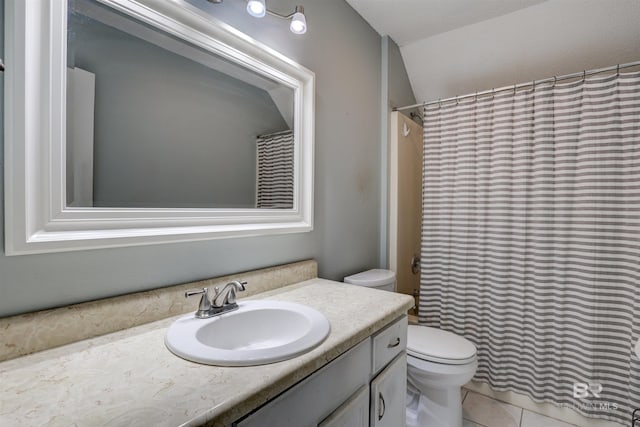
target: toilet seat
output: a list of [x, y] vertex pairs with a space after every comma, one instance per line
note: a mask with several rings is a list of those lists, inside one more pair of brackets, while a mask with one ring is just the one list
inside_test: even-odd
[[430, 362], [453, 365], [461, 365], [471, 363], [476, 360], [476, 349], [475, 345], [465, 338], [450, 332], [435, 328], [418, 325], [408, 325], [407, 354], [419, 359]]

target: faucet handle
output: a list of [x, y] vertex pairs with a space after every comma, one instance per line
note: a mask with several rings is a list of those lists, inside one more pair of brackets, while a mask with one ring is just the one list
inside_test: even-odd
[[226, 304], [234, 304], [236, 301], [236, 293], [245, 291], [246, 289], [247, 281], [242, 281], [236, 280], [227, 284], [225, 287], [231, 285], [228, 292], [226, 300]]
[[246, 285], [249, 283], [246, 281], [240, 280], [237, 280], [230, 282], [233, 283], [236, 285], [236, 290], [239, 291], [245, 291], [246, 289]]
[[203, 288], [199, 289], [192, 289], [185, 291], [185, 299], [194, 295], [205, 294], [209, 290], [206, 288]]
[[236, 301], [236, 292], [234, 288], [231, 288], [228, 293], [226, 299], [226, 304], [234, 304]]
[[[200, 318], [204, 317], [211, 308], [211, 300], [209, 297], [209, 290], [205, 287], [206, 288], [186, 290], [185, 294], [185, 298], [191, 297], [191, 296], [203, 294], [200, 300], [198, 309], [195, 315], [196, 317]], [[216, 294], [217, 294], [219, 288], [215, 288]]]

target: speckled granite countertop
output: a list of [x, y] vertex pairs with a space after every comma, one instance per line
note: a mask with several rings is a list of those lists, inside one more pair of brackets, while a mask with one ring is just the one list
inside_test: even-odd
[[331, 333], [322, 344], [310, 352], [290, 360], [262, 366], [231, 368], [202, 365], [184, 360], [172, 354], [164, 346], [164, 334], [175, 317], [0, 363], [0, 426], [129, 426], [228, 425], [277, 395], [406, 312], [414, 304], [411, 297], [320, 279], [314, 279], [260, 294], [254, 297], [302, 303], [321, 311], [331, 322]]

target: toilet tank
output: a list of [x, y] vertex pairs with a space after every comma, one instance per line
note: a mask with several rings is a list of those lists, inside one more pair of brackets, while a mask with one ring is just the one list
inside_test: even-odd
[[382, 269], [372, 269], [370, 270], [355, 274], [344, 278], [344, 282], [350, 284], [374, 288], [393, 292], [395, 291], [396, 275], [393, 271]]

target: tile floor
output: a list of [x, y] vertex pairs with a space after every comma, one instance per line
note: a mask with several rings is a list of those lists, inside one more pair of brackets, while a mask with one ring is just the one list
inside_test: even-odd
[[561, 421], [509, 404], [488, 397], [474, 392], [463, 389], [463, 427], [575, 427], [575, 425]]

